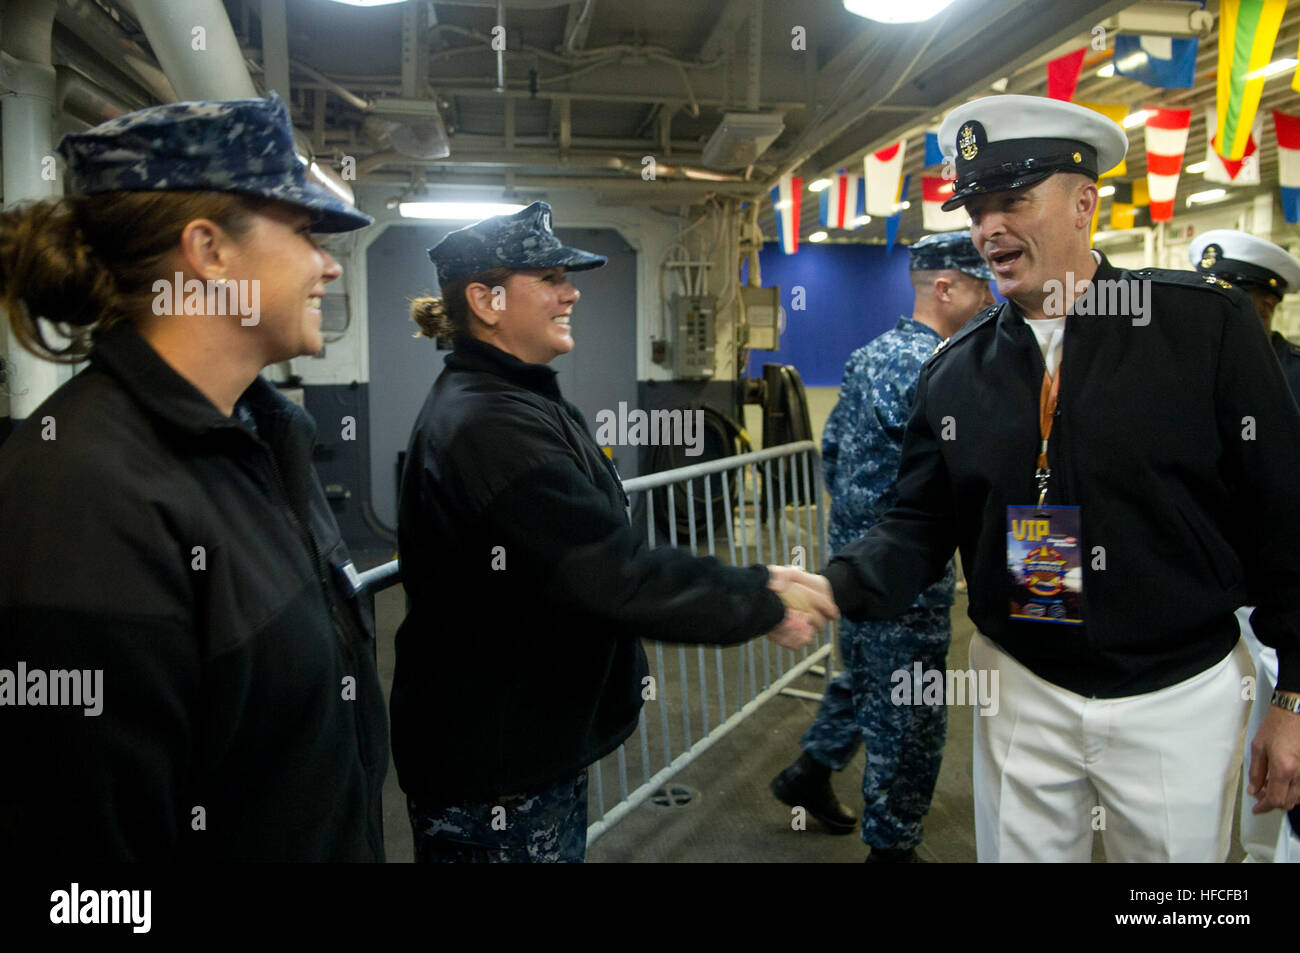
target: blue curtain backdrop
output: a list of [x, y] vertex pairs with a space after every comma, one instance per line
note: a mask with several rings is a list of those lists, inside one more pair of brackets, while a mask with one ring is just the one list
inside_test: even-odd
[[[761, 376], [763, 363], [794, 364], [807, 387], [839, 387], [847, 358], [853, 351], [894, 326], [901, 315], [910, 315], [913, 297], [908, 272], [908, 247], [897, 244], [887, 256], [883, 245], [817, 245], [802, 243], [796, 255], [783, 255], [778, 243], [767, 243], [759, 254], [763, 286], [779, 285], [787, 320], [779, 351], [751, 350], [745, 376]], [[793, 308], [796, 287], [803, 287], [803, 311]]]

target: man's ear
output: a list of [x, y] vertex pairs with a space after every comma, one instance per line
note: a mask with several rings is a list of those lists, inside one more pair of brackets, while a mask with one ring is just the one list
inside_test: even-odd
[[953, 282], [951, 278], [944, 276], [940, 276], [935, 279], [933, 283], [933, 292], [936, 300], [946, 303], [950, 301], [951, 297], [951, 290]]
[[201, 218], [190, 221], [183, 229], [179, 241], [181, 263], [186, 271], [203, 280], [226, 278], [232, 263], [233, 240], [219, 225], [208, 219]]
[[493, 294], [491, 288], [482, 282], [475, 282], [468, 285], [465, 291], [466, 299], [470, 312], [490, 328], [495, 328], [500, 320], [500, 311], [492, 307]]
[[1088, 228], [1099, 204], [1100, 200], [1099, 192], [1097, 183], [1086, 178], [1076, 190], [1074, 200], [1076, 215], [1077, 227]]

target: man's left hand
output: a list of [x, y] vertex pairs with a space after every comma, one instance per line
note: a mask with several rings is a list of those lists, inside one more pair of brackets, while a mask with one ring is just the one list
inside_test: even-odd
[[1300, 801], [1300, 714], [1289, 712], [1275, 705], [1271, 705], [1250, 747], [1251, 754], [1248, 792], [1258, 800], [1252, 809], [1253, 814], [1261, 814], [1275, 809], [1290, 810]]

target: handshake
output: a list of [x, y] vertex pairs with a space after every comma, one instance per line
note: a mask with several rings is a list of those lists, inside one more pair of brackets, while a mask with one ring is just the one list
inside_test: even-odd
[[779, 595], [787, 610], [781, 624], [766, 634], [768, 638], [785, 648], [798, 649], [811, 644], [817, 634], [830, 620], [839, 618], [840, 614], [834, 600], [829, 580], [824, 576], [788, 566], [768, 566], [769, 574], [768, 587]]

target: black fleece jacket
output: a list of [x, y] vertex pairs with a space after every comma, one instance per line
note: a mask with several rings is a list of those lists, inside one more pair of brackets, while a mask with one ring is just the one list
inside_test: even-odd
[[397, 635], [397, 660], [391, 704], [395, 763], [405, 792], [429, 803], [451, 804], [522, 793], [573, 775], [618, 746], [636, 726], [647, 667], [640, 640], [726, 644], [743, 642], [776, 626], [784, 614], [779, 598], [767, 588], [765, 567], [731, 567], [669, 547], [647, 548], [628, 522], [622, 486], [612, 465], [589, 434], [578, 410], [561, 396], [552, 368], [527, 363], [478, 340], [459, 338], [416, 423], [407, 454], [398, 513], [401, 572], [411, 608]]
[[24, 701], [39, 700], [38, 683], [55, 671], [103, 672], [99, 715], [68, 705], [15, 705], [0, 684], [0, 857], [16, 859], [192, 861], [381, 861], [380, 794], [387, 764], [385, 712], [373, 657], [372, 622], [346, 584], [347, 551], [310, 461], [315, 429], [308, 416], [258, 377], [238, 401], [260, 436], [221, 412], [163, 361], [129, 324], [98, 335], [90, 366], [56, 391], [0, 448], [0, 670], [26, 672]]

